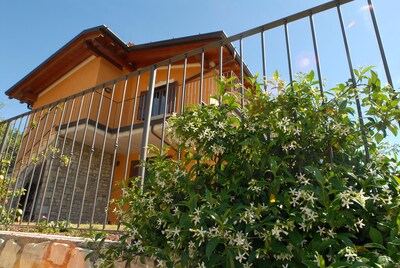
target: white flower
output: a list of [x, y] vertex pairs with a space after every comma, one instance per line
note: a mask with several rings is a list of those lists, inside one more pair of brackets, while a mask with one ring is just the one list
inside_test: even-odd
[[375, 194], [371, 194], [370, 198], [373, 202], [373, 204], [378, 203], [376, 202], [380, 201], [379, 193]]
[[310, 184], [309, 179], [308, 179], [304, 176], [305, 175], [301, 173], [300, 175], [296, 175], [297, 179], [299, 180], [300, 184], [304, 185], [308, 185]]
[[291, 199], [290, 203], [293, 207], [297, 207], [295, 206], [299, 205], [298, 199], [300, 198], [295, 197], [291, 197]]
[[329, 229], [327, 233], [328, 236], [332, 238], [334, 238], [336, 234], [333, 229]]
[[180, 230], [178, 227], [176, 227], [172, 230], [171, 231], [173, 235], [173, 237], [178, 236], [179, 236]]
[[366, 200], [370, 199], [369, 198], [369, 197], [364, 195], [363, 189], [361, 189], [361, 191], [357, 193], [356, 194], [356, 198], [363, 207], [365, 207], [365, 204]]
[[322, 228], [318, 226], [318, 231], [316, 232], [320, 234], [321, 237], [325, 232], [325, 227], [322, 227]]
[[196, 215], [194, 215], [193, 217], [192, 215], [192, 220], [194, 225], [195, 225], [199, 224], [201, 219], [200, 216]]
[[356, 261], [357, 257], [357, 256], [356, 252], [354, 248], [348, 246], [348, 247], [345, 248], [345, 253], [344, 255], [348, 262], [349, 261]]
[[168, 204], [171, 204], [173, 200], [171, 197], [171, 194], [170, 193], [166, 193], [164, 196], [164, 202]]
[[358, 218], [357, 220], [358, 221], [354, 223], [354, 226], [357, 232], [359, 232], [359, 229], [361, 229], [366, 225], [363, 223], [363, 219]]
[[271, 231], [272, 235], [278, 240], [280, 241], [282, 239], [280, 235], [280, 233], [283, 231], [278, 227], [280, 226], [275, 225], [273, 229]]
[[308, 226], [305, 222], [301, 222], [300, 225], [300, 229], [304, 231], [304, 232], [308, 231]]
[[239, 255], [234, 258], [239, 261], [241, 264], [245, 259], [246, 261], [246, 255], [245, 257], [246, 253], [245, 252], [243, 253], [239, 253]]

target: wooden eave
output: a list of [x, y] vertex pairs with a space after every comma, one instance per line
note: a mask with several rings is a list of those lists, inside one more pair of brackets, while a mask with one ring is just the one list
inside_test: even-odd
[[31, 105], [36, 101], [39, 93], [59, 79], [69, 71], [78, 65], [93, 54], [87, 47], [85, 40], [89, 40], [101, 36], [103, 33], [102, 28], [106, 26], [102, 26], [84, 31], [56, 52], [7, 91], [5, 92], [10, 98], [14, 98]]
[[[5, 92], [10, 98], [14, 98], [31, 105], [36, 101], [39, 94], [44, 90], [86, 59], [92, 55], [104, 58], [121, 70], [125, 69], [130, 72], [173, 57], [183, 53], [206, 45], [210, 43], [224, 39], [227, 36], [222, 32], [216, 32], [162, 41], [140, 45], [128, 46], [105, 26], [100, 26], [83, 31], [77, 36], [51, 56], [7, 91]], [[232, 46], [226, 45], [223, 51], [223, 71], [233, 70], [238, 74], [239, 68], [238, 59], [233, 60], [234, 50]], [[219, 48], [205, 51], [205, 63], [206, 69], [210, 62], [214, 62], [217, 66], [219, 63]], [[188, 63], [200, 63], [200, 56], [197, 55], [192, 57], [188, 58]]]

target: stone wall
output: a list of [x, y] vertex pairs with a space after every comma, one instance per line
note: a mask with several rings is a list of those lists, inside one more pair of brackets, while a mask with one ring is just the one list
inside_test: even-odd
[[[48, 268], [52, 267], [63, 268], [85, 268], [94, 267], [95, 259], [85, 260], [86, 255], [91, 251], [85, 247], [86, 241], [80, 238], [30, 233], [0, 231], [0, 268]], [[115, 268], [150, 268], [155, 267], [153, 262], [148, 259], [144, 265], [138, 259], [132, 263], [120, 262], [115, 263]], [[114, 243], [110, 241], [106, 243]]]
[[[43, 205], [41, 216], [45, 216], [54, 221], [58, 216], [60, 205], [62, 204], [60, 216], [60, 220], [67, 220], [69, 212], [71, 209], [70, 221], [74, 223], [78, 222], [81, 210], [83, 207], [82, 214], [81, 223], [86, 223], [90, 222], [94, 205], [96, 189], [100, 170], [99, 164], [101, 159], [101, 150], [96, 148], [93, 152], [90, 167], [89, 163], [91, 152], [91, 148], [84, 144], [82, 156], [79, 160], [82, 144], [75, 141], [69, 169], [61, 162], [59, 158], [54, 159], [50, 169], [50, 159], [46, 160], [46, 168], [40, 183], [40, 189], [34, 211], [35, 218], [39, 217], [39, 211], [44, 192], [46, 193]], [[106, 213], [108, 195], [112, 170], [112, 154], [104, 152], [103, 162], [99, 179], [96, 207], [94, 213], [94, 223], [103, 223]], [[66, 139], [63, 155], [70, 155], [72, 147], [72, 139]], [[60, 140], [59, 142], [60, 146], [64, 140]], [[53, 202], [51, 202], [51, 198], [54, 194]], [[86, 186], [86, 195], [83, 194]], [[49, 180], [46, 187], [46, 179]], [[71, 203], [72, 197], [74, 202]], [[76, 178], [76, 185], [74, 188], [75, 182]]]

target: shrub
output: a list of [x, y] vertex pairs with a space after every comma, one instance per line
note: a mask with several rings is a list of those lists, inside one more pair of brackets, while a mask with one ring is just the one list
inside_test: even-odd
[[[136, 178], [125, 191], [120, 202], [119, 213], [125, 229], [119, 244], [99, 252], [102, 265], [110, 265], [116, 259], [132, 260], [136, 255], [154, 257], [160, 266], [177, 267], [327, 267], [355, 267], [364, 266], [391, 267], [400, 262], [399, 249], [400, 244], [399, 171], [396, 147], [385, 142], [388, 130], [397, 135], [399, 115], [397, 94], [388, 86], [382, 87], [375, 73], [367, 68], [356, 72], [358, 79], [356, 88], [349, 83], [341, 84], [321, 96], [312, 72], [306, 75], [299, 75], [293, 86], [284, 86], [277, 74], [266, 92], [257, 82], [257, 77], [248, 80], [244, 108], [240, 104], [240, 97], [224, 89], [232, 88], [231, 79], [219, 81], [219, 104], [191, 108], [181, 115], [173, 116], [168, 122], [170, 136], [181, 154], [180, 160], [171, 158], [154, 147], [150, 148], [156, 156], [145, 163], [147, 173], [143, 194], [139, 186], [140, 178]], [[358, 97], [364, 116], [364, 129], [360, 125], [355, 106]], [[368, 148], [369, 158], [364, 149]]]

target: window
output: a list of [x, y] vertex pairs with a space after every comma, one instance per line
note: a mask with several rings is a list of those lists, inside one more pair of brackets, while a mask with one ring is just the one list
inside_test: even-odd
[[[165, 106], [167, 102], [167, 113], [171, 113], [175, 111], [176, 95], [177, 87], [177, 83], [171, 83], [169, 86], [168, 99], [168, 103], [166, 96], [166, 85], [161, 86], [154, 89], [154, 94], [153, 101], [151, 117], [152, 116], [160, 115], [164, 113]], [[140, 97], [139, 104], [138, 116], [138, 120], [144, 120], [146, 108], [146, 103], [147, 99], [148, 91], [142, 92]]]

